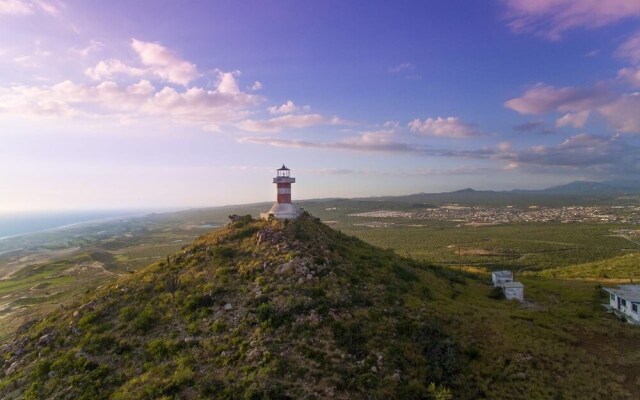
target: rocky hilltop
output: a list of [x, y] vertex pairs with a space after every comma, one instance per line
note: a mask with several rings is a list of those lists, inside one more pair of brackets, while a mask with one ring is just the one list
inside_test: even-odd
[[65, 399], [79, 398], [146, 399], [171, 398], [188, 399], [207, 398], [284, 399], [423, 398], [442, 399], [477, 396], [475, 386], [464, 383], [462, 371], [468, 360], [477, 357], [477, 350], [463, 346], [448, 335], [437, 312], [430, 308], [431, 287], [450, 286], [455, 274], [400, 257], [391, 251], [379, 249], [333, 230], [306, 214], [294, 221], [254, 221], [249, 216], [200, 238], [175, 255], [87, 294], [73, 307], [61, 308], [44, 319], [24, 325], [12, 340], [0, 348], [0, 398]]

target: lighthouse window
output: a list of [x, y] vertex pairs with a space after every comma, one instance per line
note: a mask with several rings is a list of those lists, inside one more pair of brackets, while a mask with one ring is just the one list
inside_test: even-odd
[[291, 194], [291, 188], [278, 188], [278, 194]]

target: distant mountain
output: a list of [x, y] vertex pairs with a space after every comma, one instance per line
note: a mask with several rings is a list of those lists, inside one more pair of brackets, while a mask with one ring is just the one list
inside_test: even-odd
[[635, 193], [640, 193], [640, 182], [634, 181], [616, 180], [599, 182], [593, 181], [574, 181], [567, 184], [556, 186], [542, 190], [532, 191], [552, 194], [612, 194]]

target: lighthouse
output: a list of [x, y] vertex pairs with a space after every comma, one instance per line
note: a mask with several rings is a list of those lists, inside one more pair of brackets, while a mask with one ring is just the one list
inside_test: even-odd
[[295, 178], [290, 176], [290, 169], [283, 164], [281, 168], [277, 169], [276, 177], [273, 178], [273, 183], [275, 183], [277, 187], [277, 200], [276, 202], [267, 213], [261, 213], [261, 218], [266, 219], [270, 218], [272, 216], [278, 219], [294, 219], [299, 216], [300, 212], [297, 206], [291, 203], [291, 184], [296, 182]]

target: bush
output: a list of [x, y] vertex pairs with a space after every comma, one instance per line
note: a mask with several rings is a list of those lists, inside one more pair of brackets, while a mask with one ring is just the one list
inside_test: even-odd
[[154, 325], [158, 318], [156, 313], [152, 306], [148, 304], [144, 309], [133, 321], [133, 328], [141, 332], [146, 332]]
[[489, 298], [497, 300], [501, 300], [505, 299], [504, 291], [503, 291], [501, 287], [493, 287], [488, 295]]

